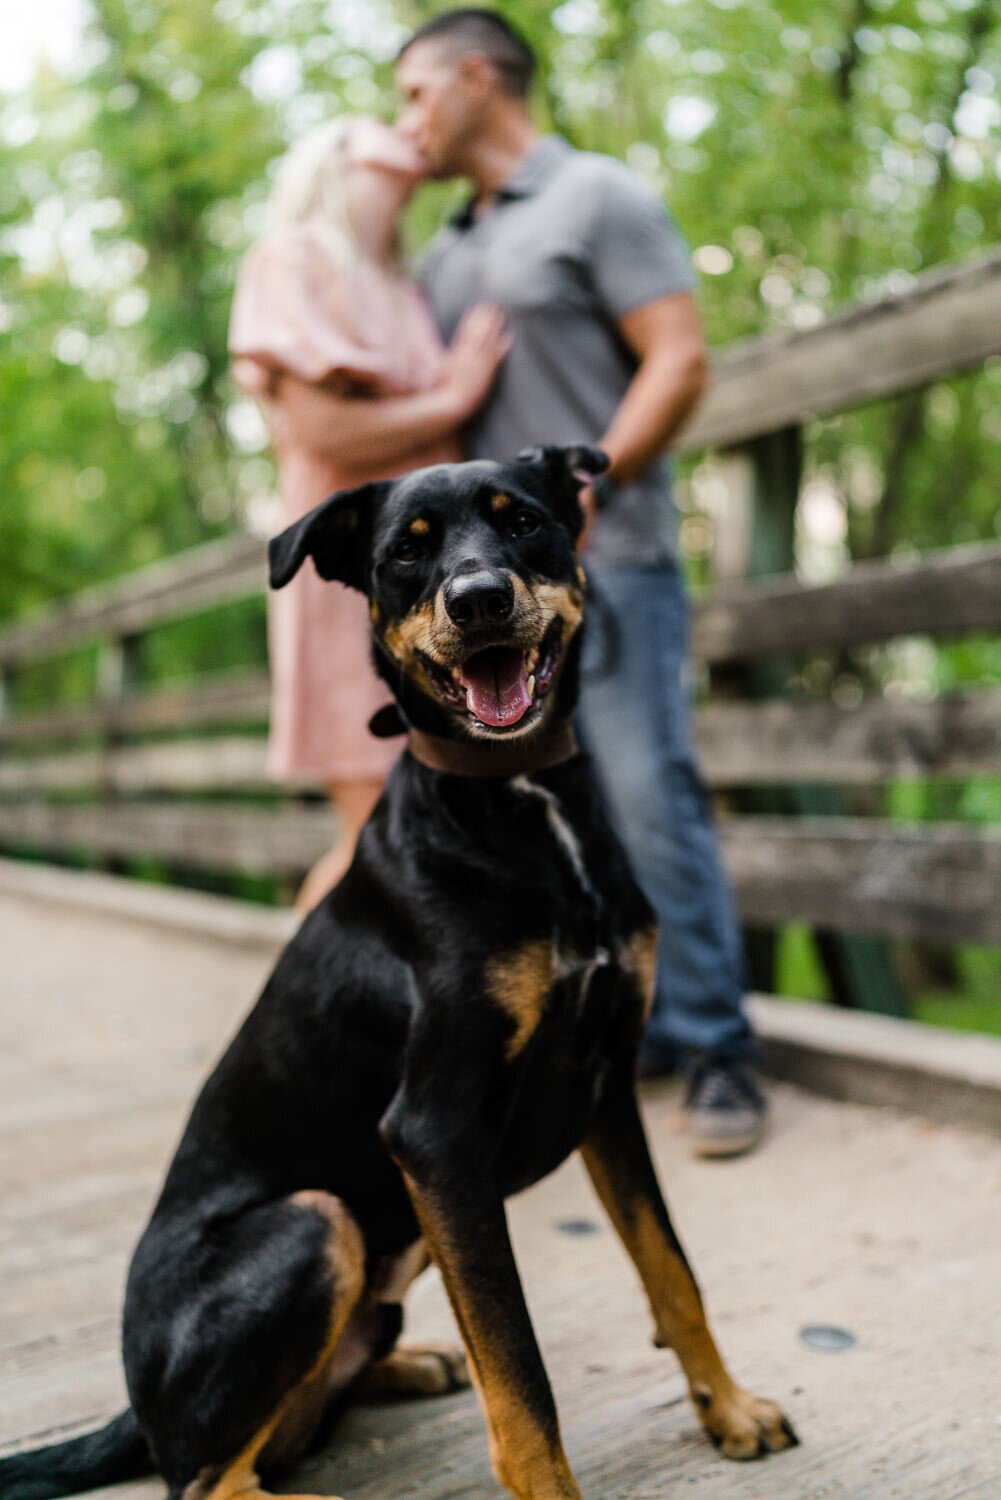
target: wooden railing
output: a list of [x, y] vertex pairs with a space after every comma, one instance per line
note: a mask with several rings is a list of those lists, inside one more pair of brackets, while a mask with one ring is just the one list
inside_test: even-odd
[[[295, 876], [330, 844], [330, 816], [322, 805], [266, 804], [236, 797], [267, 787], [263, 732], [269, 689], [263, 665], [178, 686], [143, 689], [130, 670], [137, 638], [169, 621], [257, 593], [264, 587], [264, 548], [256, 538], [236, 536], [173, 558], [0, 630], [0, 685], [31, 664], [100, 639], [102, 655], [93, 702], [35, 712], [0, 714], [0, 846], [61, 855], [80, 848], [117, 860], [152, 855], [190, 865]], [[974, 631], [1001, 631], [1001, 543], [942, 550], [912, 562], [860, 564], [834, 583], [808, 587], [790, 576], [728, 578], [694, 607], [696, 657], [725, 678], [725, 690], [697, 712], [697, 737], [707, 779], [737, 804], [759, 787], [872, 787], [892, 779], [996, 775], [1001, 765], [1001, 688], [917, 702], [873, 696], [853, 708], [773, 696], [785, 673], [763, 670], [770, 663], [916, 634], [946, 639]], [[738, 572], [749, 574], [763, 516], [773, 532], [764, 565], [791, 566], [792, 515], [800, 479], [800, 424], [976, 367], [1001, 353], [1001, 253], [969, 266], [921, 278], [907, 294], [845, 312], [815, 330], [738, 344], [717, 356], [710, 395], [682, 440], [686, 452], [712, 446], [733, 454], [727, 532], [746, 539]], [[823, 929], [1001, 943], [1001, 831], [961, 825], [906, 827], [878, 819], [743, 812], [722, 821], [727, 858], [745, 921], [770, 929], [800, 919]]]

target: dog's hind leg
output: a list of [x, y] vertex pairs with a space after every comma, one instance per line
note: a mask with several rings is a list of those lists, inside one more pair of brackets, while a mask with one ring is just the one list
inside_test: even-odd
[[176, 1225], [152, 1223], [134, 1263], [126, 1305], [125, 1352], [133, 1405], [170, 1489], [188, 1500], [220, 1500], [259, 1495], [261, 1474], [284, 1468], [304, 1452], [325, 1414], [341, 1340], [365, 1289], [365, 1245], [357, 1224], [341, 1200], [317, 1190], [261, 1206], [186, 1238]]
[[721, 1358], [707, 1324], [699, 1290], [669, 1218], [653, 1166], [630, 1077], [611, 1081], [580, 1152], [600, 1197], [638, 1271], [653, 1312], [658, 1346], [673, 1348], [682, 1364], [700, 1422], [725, 1456], [737, 1459], [753, 1458], [794, 1445], [798, 1439], [776, 1403], [752, 1395], [734, 1382]]

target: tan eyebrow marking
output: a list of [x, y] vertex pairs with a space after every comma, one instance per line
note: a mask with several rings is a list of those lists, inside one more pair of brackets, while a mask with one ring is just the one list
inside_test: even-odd
[[491, 500], [491, 507], [496, 512], [501, 512], [511, 505], [511, 497], [504, 493], [496, 493]]
[[412, 534], [420, 536], [427, 534], [430, 528], [429, 523], [424, 517], [419, 517], [410, 524], [409, 530]]

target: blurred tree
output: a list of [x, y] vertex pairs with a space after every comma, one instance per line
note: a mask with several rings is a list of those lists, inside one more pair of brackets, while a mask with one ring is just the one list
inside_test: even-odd
[[260, 45], [218, 20], [208, 0], [146, 5], [97, 0], [81, 79], [38, 78], [34, 99], [10, 105], [6, 114], [31, 140], [6, 152], [10, 190], [3, 199], [6, 298], [10, 309], [0, 371], [8, 432], [1, 449], [4, 521], [19, 537], [0, 576], [0, 610], [9, 613], [192, 543], [227, 521], [235, 447], [224, 430], [225, 325], [236, 250], [215, 227], [233, 200], [252, 192], [266, 162], [279, 146], [271, 113], [239, 78]]

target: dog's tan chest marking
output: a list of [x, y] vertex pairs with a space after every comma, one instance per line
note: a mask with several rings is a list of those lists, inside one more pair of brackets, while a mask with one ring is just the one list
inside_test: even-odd
[[653, 1002], [658, 941], [658, 931], [656, 927], [636, 931], [623, 946], [620, 959], [623, 968], [634, 977], [642, 995], [644, 1007], [644, 1019], [648, 1019]]
[[506, 1044], [505, 1055], [509, 1062], [517, 1058], [535, 1033], [545, 1013], [549, 997], [557, 983], [574, 981], [577, 987], [575, 1005], [578, 1013], [583, 1010], [594, 975], [612, 962], [608, 952], [601, 948], [587, 955], [561, 949], [554, 938], [529, 943], [506, 954], [498, 955], [488, 963], [485, 975], [486, 993], [513, 1020], [514, 1028]]
[[506, 1055], [509, 1062], [519, 1055], [538, 1027], [556, 973], [556, 957], [553, 942], [548, 939], [528, 943], [508, 953], [497, 955], [487, 963], [485, 978], [486, 989], [490, 998], [504, 1010], [514, 1023], [514, 1029], [506, 1044]]

